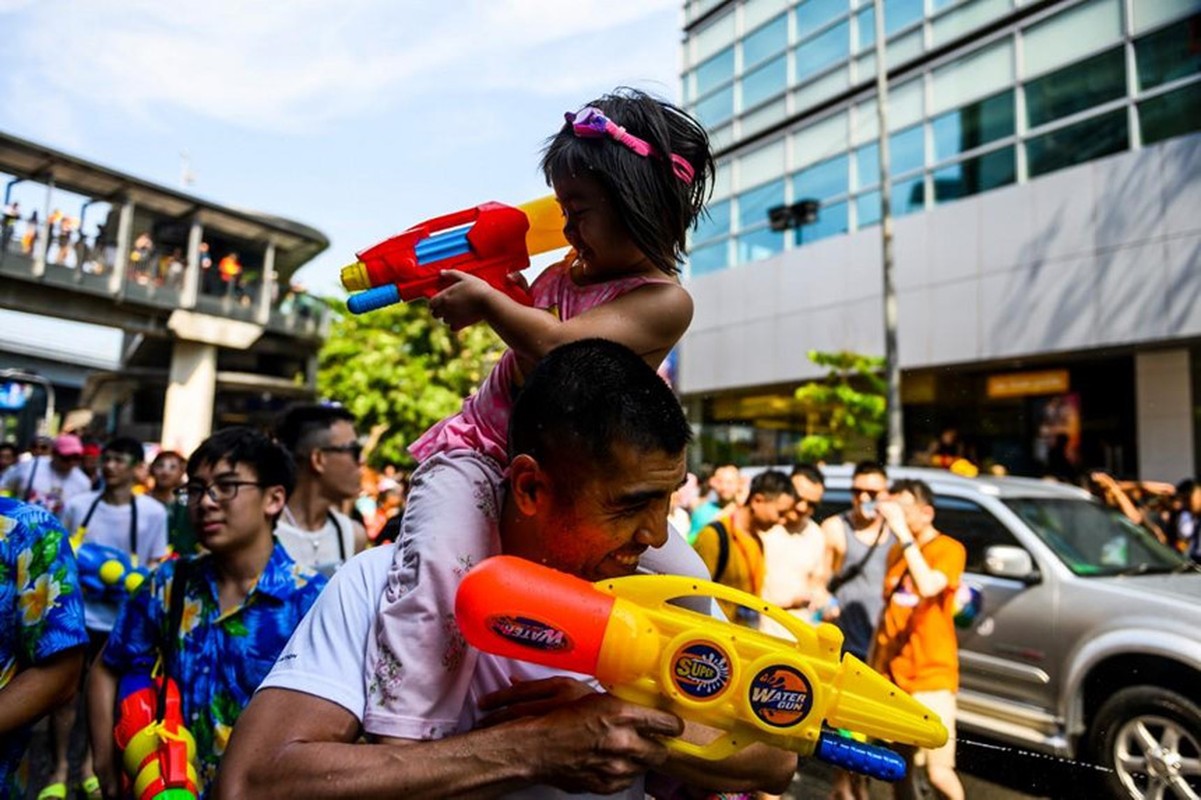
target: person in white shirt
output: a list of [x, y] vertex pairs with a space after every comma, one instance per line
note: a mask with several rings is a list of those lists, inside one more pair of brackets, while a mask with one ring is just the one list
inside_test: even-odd
[[15, 464], [4, 473], [2, 490], [9, 495], [26, 502], [42, 506], [61, 519], [66, 503], [73, 497], [91, 489], [91, 482], [79, 466], [83, 453], [83, 444], [79, 437], [72, 434], [61, 434], [53, 440], [50, 455], [37, 455]]
[[[130, 437], [117, 437], [108, 442], [102, 450], [100, 467], [105, 487], [99, 491], [87, 491], [70, 498], [61, 516], [66, 531], [83, 544], [92, 543], [111, 547], [131, 555], [136, 566], [152, 567], [167, 554], [167, 514], [162, 505], [149, 497], [132, 493], [136, 469], [145, 462], [142, 443]], [[84, 672], [102, 648], [113, 626], [120, 606], [108, 599], [93, 597], [84, 592], [85, 621], [89, 642]], [[75, 699], [52, 713], [52, 723], [55, 736], [54, 766], [49, 777], [49, 786], [62, 785], [64, 789], [68, 774], [68, 748], [71, 732], [79, 716]], [[99, 783], [94, 773], [90, 747], [86, 746], [80, 769], [84, 793], [90, 795], [98, 791]]]
[[[792, 470], [790, 478], [797, 493], [797, 502], [782, 522], [761, 536], [764, 549], [765, 573], [760, 595], [763, 599], [791, 612], [794, 616], [813, 622], [817, 611], [826, 603], [825, 535], [812, 517], [824, 494], [824, 477], [816, 466], [798, 463]], [[780, 625], [766, 616], [760, 616], [760, 630], [774, 635], [790, 638]]]
[[275, 435], [280, 444], [291, 454], [296, 464], [296, 484], [276, 525], [275, 534], [294, 561], [329, 576], [352, 556], [366, 547], [366, 532], [361, 524], [349, 518], [338, 507], [360, 495], [362, 446], [358, 443], [352, 414], [340, 406], [305, 404], [288, 408], [276, 424]]
[[[413, 585], [400, 589], [432, 599], [428, 612], [414, 618], [394, 682], [383, 693], [366, 669], [366, 644], [393, 550], [382, 548], [362, 554], [336, 575], [299, 628], [237, 724], [224, 757], [217, 791], [222, 798], [438, 798], [471, 794], [545, 798], [583, 792], [643, 798], [645, 775], [654, 770], [706, 791], [784, 790], [797, 763], [795, 754], [756, 744], [721, 762], [694, 759], [667, 748], [662, 739], [682, 735], [692, 740], [715, 735], [666, 712], [624, 702], [577, 678], [478, 653], [463, 641], [452, 616], [455, 584], [424, 587], [437, 565], [413, 564]], [[430, 531], [404, 528], [396, 548], [407, 554], [418, 536], [450, 540], [442, 553], [469, 548], [483, 557], [503, 553], [534, 560], [592, 581], [631, 574], [658, 548], [668, 570], [696, 573], [702, 568], [667, 526], [668, 499], [685, 478], [684, 450], [692, 434], [671, 389], [631, 350], [610, 342], [586, 339], [554, 349], [527, 378], [512, 411], [507, 479], [498, 491], [462, 498], [494, 509], [488, 542], [462, 542], [454, 525]], [[383, 701], [409, 734], [357, 745], [365, 715]], [[493, 486], [483, 467], [464, 459], [449, 459], [435, 467], [471, 470], [477, 487]], [[440, 565], [461, 575], [472, 567], [471, 561]], [[415, 482], [412, 491], [435, 490], [439, 481]]]

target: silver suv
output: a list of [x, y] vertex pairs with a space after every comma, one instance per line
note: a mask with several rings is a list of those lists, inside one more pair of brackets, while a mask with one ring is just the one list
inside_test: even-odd
[[[1114, 798], [1198, 798], [1201, 794], [1201, 574], [1184, 559], [1120, 515], [1095, 502], [1085, 491], [1061, 484], [1021, 478], [963, 478], [941, 470], [907, 468], [890, 470], [889, 478], [923, 478], [936, 493], [936, 527], [963, 543], [968, 553], [964, 583], [979, 591], [979, 613], [959, 630], [961, 677], [957, 723], [962, 734], [978, 733], [1033, 750], [1103, 766], [1105, 790]], [[826, 468], [827, 490], [818, 519], [849, 507], [850, 466]]]

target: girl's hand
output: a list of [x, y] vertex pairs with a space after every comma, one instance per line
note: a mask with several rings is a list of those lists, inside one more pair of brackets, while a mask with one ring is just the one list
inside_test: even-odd
[[432, 315], [447, 324], [455, 332], [483, 320], [487, 303], [491, 295], [500, 292], [478, 276], [456, 270], [446, 270], [441, 273], [442, 282], [447, 286], [429, 300], [429, 308]]

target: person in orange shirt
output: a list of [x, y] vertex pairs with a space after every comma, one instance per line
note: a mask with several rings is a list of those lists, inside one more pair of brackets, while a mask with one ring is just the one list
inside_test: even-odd
[[[761, 593], [765, 571], [764, 551], [761, 537], [794, 508], [797, 490], [784, 472], [769, 470], [759, 474], [751, 481], [746, 501], [731, 511], [723, 513], [699, 531], [693, 547], [701, 557], [714, 581], [757, 596]], [[759, 627], [758, 615], [751, 609], [719, 600], [719, 605], [731, 621], [753, 628]]]
[[876, 630], [872, 667], [889, 677], [896, 685], [940, 715], [949, 735], [946, 745], [935, 750], [907, 751], [908, 770], [905, 779], [894, 785], [894, 798], [919, 798], [914, 767], [925, 764], [930, 782], [947, 800], [964, 800], [964, 789], [955, 772], [955, 730], [956, 696], [959, 680], [957, 639], [954, 624], [954, 597], [965, 566], [966, 552], [963, 545], [934, 528], [933, 490], [922, 480], [897, 480], [876, 508], [898, 540], [889, 554], [884, 584], [885, 609]]

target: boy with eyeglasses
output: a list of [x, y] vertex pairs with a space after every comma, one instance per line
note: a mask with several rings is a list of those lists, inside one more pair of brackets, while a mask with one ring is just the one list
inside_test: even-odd
[[[242, 426], [219, 431], [201, 444], [187, 464], [188, 483], [180, 489], [200, 543], [208, 552], [199, 556], [165, 562], [124, 604], [89, 682], [87, 695], [96, 768], [108, 796], [119, 796], [120, 772], [113, 740], [114, 706], [119, 681], [126, 674], [149, 674], [170, 636], [175, 653], [168, 670], [181, 692], [185, 724], [196, 740], [200, 782], [204, 798], [235, 721], [293, 631], [326, 583], [324, 577], [295, 563], [271, 534], [295, 480], [291, 456], [262, 433]], [[182, 613], [177, 631], [167, 632], [172, 582], [183, 575]]]
[[284, 412], [276, 427], [276, 440], [291, 453], [297, 465], [295, 490], [291, 493], [276, 527], [276, 536], [295, 561], [330, 576], [351, 557], [366, 548], [367, 537], [365, 527], [340, 511], [342, 505], [360, 495], [362, 446], [358, 444], [353, 415], [341, 406], [306, 404], [293, 406]]

